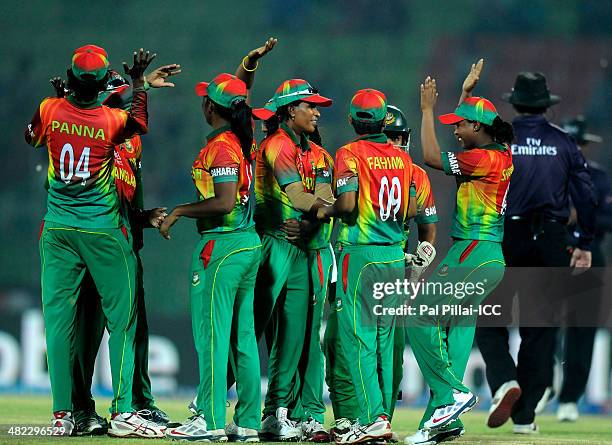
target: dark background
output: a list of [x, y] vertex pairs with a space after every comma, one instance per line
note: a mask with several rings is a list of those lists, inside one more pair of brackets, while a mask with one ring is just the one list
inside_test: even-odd
[[[46, 149], [34, 150], [23, 142], [23, 130], [42, 98], [53, 93], [48, 78], [64, 74], [74, 48], [91, 42], [107, 49], [112, 66], [120, 70], [122, 60], [129, 60], [133, 50], [142, 47], [158, 53], [154, 66], [176, 62], [184, 68], [174, 88], [150, 92], [150, 133], [143, 138], [145, 202], [148, 207], [163, 205], [170, 207], [193, 200], [195, 194], [190, 175], [190, 166], [209, 130], [202, 118], [200, 100], [193, 93], [194, 84], [222, 72], [233, 72], [243, 56], [273, 35], [280, 40], [275, 50], [261, 61], [253, 91], [253, 104], [260, 107], [283, 79], [305, 78], [334, 100], [333, 108], [323, 109], [320, 124], [325, 147], [332, 153], [353, 135], [347, 123], [348, 103], [355, 90], [369, 86], [386, 92], [389, 102], [403, 108], [414, 131], [412, 152], [415, 162], [422, 164], [419, 139], [420, 117], [418, 85], [429, 73], [438, 79], [440, 97], [437, 110], [440, 114], [454, 109], [468, 65], [483, 56], [487, 61], [476, 94], [491, 98], [506, 121], [513, 118], [512, 108], [499, 97], [511, 88], [518, 71], [539, 70], [546, 74], [552, 92], [561, 96], [563, 101], [549, 110], [548, 116], [554, 123], [582, 112], [589, 120], [590, 131], [604, 136], [604, 143], [592, 146], [587, 155], [608, 167], [612, 166], [610, 117], [612, 94], [610, 67], [612, 35], [612, 1], [549, 0], [515, 1], [504, 0], [424, 1], [367, 1], [277, 0], [218, 2], [192, 0], [169, 2], [145, 1], [140, 2], [39, 1], [1, 2], [0, 15], [2, 68], [0, 72], [1, 204], [0, 311], [9, 307], [39, 306], [39, 262], [37, 242], [38, 229], [45, 210], [44, 174], [47, 168]], [[148, 309], [170, 315], [188, 311], [189, 261], [198, 236], [193, 222], [183, 219], [174, 227], [172, 241], [164, 241], [153, 229], [146, 234], [143, 255]], [[438, 255], [444, 255], [450, 243], [448, 236], [455, 195], [454, 180], [428, 168], [438, 206]], [[451, 128], [436, 128], [443, 148], [452, 149], [455, 145]]]

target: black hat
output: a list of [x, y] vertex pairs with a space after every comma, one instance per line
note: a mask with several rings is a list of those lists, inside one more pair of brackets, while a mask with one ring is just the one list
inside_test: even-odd
[[517, 105], [536, 108], [548, 107], [560, 102], [560, 97], [551, 94], [547, 87], [545, 76], [541, 73], [537, 72], [522, 72], [517, 75], [514, 86], [511, 92], [503, 94], [502, 99], [512, 104]]
[[581, 145], [590, 142], [600, 143], [604, 140], [599, 135], [591, 134], [586, 132], [586, 128], [587, 124], [585, 118], [581, 115], [580, 115], [573, 119], [565, 120], [562, 125], [563, 129], [573, 136], [577, 143]]

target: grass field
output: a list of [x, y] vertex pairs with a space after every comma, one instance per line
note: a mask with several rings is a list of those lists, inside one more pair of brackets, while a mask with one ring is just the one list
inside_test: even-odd
[[[526, 437], [512, 435], [510, 423], [496, 430], [487, 429], [485, 425], [485, 414], [482, 410], [469, 413], [462, 417], [466, 426], [466, 434], [460, 439], [451, 443], [459, 445], [470, 444], [486, 445], [490, 444], [503, 445], [519, 444], [550, 445], [587, 445], [612, 444], [612, 417], [582, 416], [577, 423], [559, 423], [551, 414], [537, 418], [541, 431], [539, 435]], [[113, 439], [106, 437], [70, 438], [64, 439], [37, 436], [23, 437], [8, 436], [6, 432], [9, 426], [34, 425], [49, 426], [50, 412], [50, 398], [42, 396], [0, 396], [0, 411], [2, 418], [0, 425], [0, 444], [40, 444], [55, 443], [59, 440], [66, 440], [72, 443], [86, 444], [90, 443], [103, 444], [112, 444], [124, 442], [135, 445], [152, 443], [150, 439]], [[421, 415], [420, 411], [413, 409], [398, 409], [393, 424], [394, 429], [402, 438], [412, 433]], [[168, 412], [173, 420], [184, 421], [189, 414], [186, 408], [186, 402], [172, 399], [159, 399], [159, 406]], [[101, 400], [98, 404], [98, 412], [102, 415], [108, 404], [108, 400]], [[332, 419], [329, 415], [325, 423], [330, 424]], [[228, 414], [233, 410], [229, 407]]]

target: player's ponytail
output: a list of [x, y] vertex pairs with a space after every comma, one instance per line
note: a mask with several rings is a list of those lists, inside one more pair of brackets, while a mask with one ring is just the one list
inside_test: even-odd
[[492, 137], [495, 142], [501, 144], [509, 144], [513, 141], [514, 137], [513, 129], [511, 124], [502, 120], [498, 115], [493, 121], [492, 125], [481, 124], [485, 132]]
[[215, 109], [219, 115], [230, 123], [231, 131], [238, 137], [245, 159], [250, 162], [251, 158], [251, 150], [253, 142], [253, 131], [252, 112], [251, 108], [247, 105], [245, 100], [241, 99], [237, 101], [234, 101], [229, 109], [221, 106], [215, 103]]

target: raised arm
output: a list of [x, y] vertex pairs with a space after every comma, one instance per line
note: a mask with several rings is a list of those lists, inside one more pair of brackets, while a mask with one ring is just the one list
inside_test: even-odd
[[465, 99], [472, 96], [472, 92], [480, 78], [480, 74], [482, 70], [484, 63], [484, 59], [480, 58], [476, 63], [471, 65], [471, 68], [463, 83], [462, 88], [462, 93], [459, 100], [458, 104], [460, 105]]
[[126, 74], [130, 76], [132, 80], [132, 104], [129, 113], [128, 121], [122, 135], [123, 139], [127, 139], [136, 134], [146, 134], [148, 129], [147, 96], [144, 87], [145, 78], [144, 75], [145, 70], [156, 56], [156, 54], [150, 55], [149, 51], [145, 51], [141, 47], [138, 52], [134, 52], [133, 59], [133, 64], [130, 68], [127, 63], [123, 61], [123, 66]]
[[259, 59], [263, 57], [274, 48], [277, 42], [277, 38], [270, 37], [261, 47], [251, 50], [242, 60], [235, 72], [235, 76], [244, 81], [249, 91], [249, 93], [254, 81], [255, 72], [258, 67]]
[[441, 152], [435, 132], [434, 114], [434, 110], [438, 95], [436, 87], [436, 81], [428, 76], [425, 80], [423, 84], [420, 85], [421, 97], [422, 123], [421, 128], [421, 142], [424, 160], [427, 165], [431, 167], [439, 170], [443, 169], [441, 158]]

